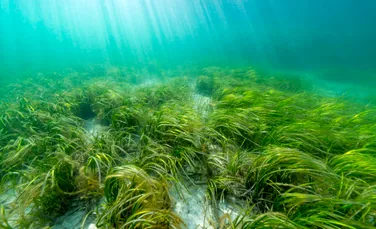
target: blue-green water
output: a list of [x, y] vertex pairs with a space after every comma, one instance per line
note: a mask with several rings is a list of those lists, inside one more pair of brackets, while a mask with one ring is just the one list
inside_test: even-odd
[[11, 229], [96, 229], [139, 228], [206, 229], [281, 228], [298, 229], [321, 228], [376, 228], [376, 29], [376, 1], [326, 0], [63, 0], [0, 0], [0, 228]]
[[354, 84], [364, 84], [375, 83], [376, 49], [376, 32], [374, 28], [376, 3], [372, 1], [358, 2], [353, 0], [335, 1], [319, 1], [237, 0], [115, 0], [111, 1], [89, 0], [46, 1], [40, 0], [0, 0], [0, 76], [2, 80], [11, 78], [27, 73], [59, 71], [68, 68], [79, 70], [88, 65], [97, 64], [108, 64], [118, 66], [133, 66], [140, 68], [147, 66], [158, 66], [162, 68], [169, 68], [179, 66], [245, 66], [250, 65], [269, 70], [281, 70], [319, 73], [320, 77], [338, 81], [345, 81]]

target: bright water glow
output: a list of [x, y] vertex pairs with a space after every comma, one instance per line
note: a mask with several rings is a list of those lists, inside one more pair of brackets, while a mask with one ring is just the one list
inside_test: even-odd
[[368, 1], [364, 3], [348, 0], [340, 1], [248, 0], [67, 0], [0, 0], [0, 42], [1, 58], [0, 70], [35, 68], [75, 67], [93, 63], [107, 63], [117, 65], [141, 65], [150, 63], [170, 65], [195, 64], [258, 65], [276, 68], [290, 68], [294, 69], [309, 68], [331, 68], [352, 67], [362, 69], [374, 68], [376, 57], [376, 33], [374, 28], [376, 1]]

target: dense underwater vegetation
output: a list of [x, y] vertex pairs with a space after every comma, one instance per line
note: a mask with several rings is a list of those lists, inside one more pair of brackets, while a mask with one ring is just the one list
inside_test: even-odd
[[[299, 78], [289, 79], [261, 76], [252, 68], [232, 69], [214, 68], [188, 69], [184, 78], [177, 72], [163, 72], [166, 78], [144, 79], [143, 74], [125, 69], [113, 68], [106, 76], [96, 77], [75, 72], [64, 73], [64, 77], [39, 76], [38, 78], [9, 86], [6, 90], [7, 100], [1, 103], [0, 131], [2, 192], [7, 194], [8, 198], [2, 208], [2, 228], [43, 228], [73, 208], [84, 208], [89, 218], [104, 228], [179, 228], [184, 226], [182, 219], [174, 212], [171, 191], [176, 189], [178, 193], [189, 186], [206, 187], [206, 201], [201, 204], [210, 209], [210, 226], [217, 228], [369, 228], [375, 226], [376, 172], [376, 107], [341, 97], [326, 97], [315, 93], [310, 84]], [[232, 206], [238, 214], [234, 217], [221, 211], [219, 204], [224, 202]], [[103, 127], [94, 131], [84, 127], [85, 121], [93, 119]]]
[[84, 0], [50, 1], [0, 0], [0, 178], [0, 228], [53, 228], [58, 229], [93, 228], [286, 228], [290, 229], [313, 228], [376, 228], [376, 113], [375, 70], [376, 50], [373, 27], [375, 3], [360, 5], [352, 1], [299, 3], [295, 1], [199, 0], [114, 1]]

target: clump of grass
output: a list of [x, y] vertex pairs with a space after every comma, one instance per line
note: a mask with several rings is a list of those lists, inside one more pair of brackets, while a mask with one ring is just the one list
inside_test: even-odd
[[182, 223], [178, 216], [172, 213], [170, 203], [170, 198], [168, 192], [167, 184], [162, 180], [158, 180], [150, 176], [140, 168], [132, 165], [125, 165], [125, 166], [114, 168], [114, 172], [106, 178], [104, 192], [106, 199], [106, 205], [98, 221], [98, 226], [110, 225], [115, 228], [175, 228], [179, 228]]
[[361, 179], [365, 181], [370, 184], [375, 184], [376, 180], [375, 173], [376, 169], [376, 165], [375, 163], [376, 157], [374, 156], [375, 150], [364, 148], [365, 149], [354, 150], [350, 151], [338, 156], [334, 157], [330, 163], [334, 170], [338, 174], [342, 174], [349, 178], [356, 179]]
[[199, 76], [196, 81], [196, 91], [201, 94], [209, 96], [213, 94], [217, 88], [218, 87], [214, 77], [203, 76]]
[[259, 146], [257, 141], [257, 137], [259, 128], [258, 123], [258, 117], [251, 111], [247, 109], [234, 109], [230, 111], [223, 109], [218, 109], [211, 114], [209, 118], [209, 127], [213, 128], [219, 135], [218, 139], [223, 139], [219, 142], [223, 145], [228, 144], [234, 144], [240, 147], [247, 149], [251, 149]]

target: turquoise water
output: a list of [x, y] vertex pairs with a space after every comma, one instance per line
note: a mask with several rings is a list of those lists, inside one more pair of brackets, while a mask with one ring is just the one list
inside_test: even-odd
[[317, 1], [305, 2], [290, 0], [286, 1], [224, 0], [136, 0], [126, 1], [72, 0], [62, 1], [22, 0], [18, 1], [0, 0], [0, 78], [4, 80], [25, 74], [40, 72], [53, 72], [68, 68], [82, 70], [89, 65], [104, 64], [119, 66], [150, 67], [170, 68], [180, 66], [253, 66], [273, 71], [277, 70], [298, 71], [302, 74], [315, 72], [321, 78], [353, 84], [367, 84], [375, 82], [376, 34], [374, 27], [376, 3], [372, 1], [367, 1], [361, 4], [353, 0], [337, 1]]
[[185, 229], [284, 228], [294, 229], [325, 228], [376, 228], [376, 29], [376, 1], [334, 0], [301, 1], [297, 0], [0, 0], [0, 228], [60, 229], [175, 228]]

